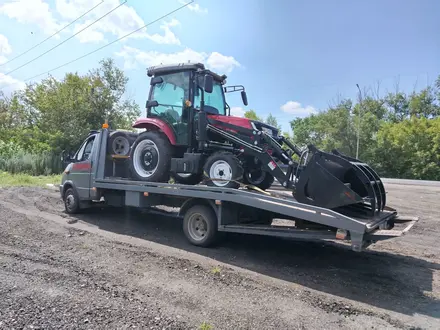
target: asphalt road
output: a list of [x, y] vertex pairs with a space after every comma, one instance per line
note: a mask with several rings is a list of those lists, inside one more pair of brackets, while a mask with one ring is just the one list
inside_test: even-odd
[[216, 248], [200, 248], [190, 245], [183, 236], [180, 219], [132, 211], [98, 210], [72, 217], [65, 215], [58, 193], [53, 190], [38, 188], [0, 188], [0, 329], [51, 329], [55, 328], [112, 329], [197, 329], [204, 321], [218, 329], [417, 329], [440, 329], [440, 187], [386, 184], [389, 204], [404, 214], [420, 216], [420, 220], [406, 236], [378, 243], [360, 255], [343, 246], [231, 234]]

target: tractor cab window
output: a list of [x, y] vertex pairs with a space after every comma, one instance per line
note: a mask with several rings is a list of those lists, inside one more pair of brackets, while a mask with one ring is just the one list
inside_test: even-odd
[[[204, 98], [205, 96], [205, 111], [208, 113], [215, 114], [226, 115], [226, 107], [224, 98], [223, 89], [222, 85], [218, 82], [214, 82], [213, 90], [212, 93], [205, 93]], [[194, 106], [196, 109], [200, 109], [201, 92], [200, 89], [196, 89], [194, 100]]]
[[156, 107], [152, 107], [150, 113], [153, 116], [157, 116], [171, 124], [175, 124], [181, 122], [184, 103], [189, 97], [189, 72], [180, 72], [177, 73], [162, 75], [163, 82], [155, 85], [153, 91], [152, 100], [157, 101], [159, 105]]

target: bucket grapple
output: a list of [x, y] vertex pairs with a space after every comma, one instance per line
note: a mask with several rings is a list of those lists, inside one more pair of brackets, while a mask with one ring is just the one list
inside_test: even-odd
[[324, 152], [313, 146], [309, 146], [308, 149], [312, 154], [308, 160], [306, 165], [302, 167], [299, 177], [294, 186], [294, 195], [297, 200], [301, 202], [331, 209], [337, 210], [348, 215], [365, 216], [372, 217], [384, 210], [386, 203], [386, 196], [384, 186], [378, 174], [367, 164], [355, 158], [346, 156], [335, 150], [330, 153]]

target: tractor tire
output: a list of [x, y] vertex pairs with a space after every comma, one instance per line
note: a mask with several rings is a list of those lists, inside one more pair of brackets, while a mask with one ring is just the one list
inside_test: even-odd
[[172, 176], [174, 179], [176, 183], [190, 185], [195, 185], [201, 182], [203, 178], [202, 179], [202, 174], [184, 174], [174, 173], [176, 174], [172, 174]]
[[220, 187], [225, 188], [238, 188], [240, 185], [239, 181], [242, 181], [243, 175], [243, 169], [239, 162], [238, 158], [231, 153], [227, 152], [217, 152], [208, 157], [204, 166], [203, 174], [208, 186]]
[[169, 178], [170, 164], [173, 151], [172, 146], [166, 136], [162, 133], [158, 131], [147, 131], [147, 132], [140, 134], [132, 146], [130, 154], [130, 169], [132, 177], [138, 180], [150, 182], [168, 182]]
[[132, 143], [133, 143], [127, 133], [120, 131], [113, 131], [115, 132], [111, 132], [108, 140], [107, 147], [107, 153], [111, 155], [126, 156], [130, 155], [130, 148]]
[[257, 176], [253, 178], [250, 171], [245, 171], [244, 175], [243, 176], [243, 182], [247, 184], [255, 186], [263, 190], [269, 189], [272, 185], [274, 181], [274, 177], [269, 173], [265, 171], [260, 170]]

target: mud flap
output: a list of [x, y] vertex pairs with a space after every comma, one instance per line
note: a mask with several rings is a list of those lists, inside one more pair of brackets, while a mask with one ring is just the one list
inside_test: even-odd
[[313, 154], [308, 163], [302, 171], [294, 191], [294, 197], [300, 202], [336, 210], [343, 213], [360, 216], [372, 216], [384, 210], [385, 205], [385, 190], [382, 182], [377, 174], [371, 167], [357, 159], [345, 156], [336, 151], [329, 153], [323, 152], [312, 146], [310, 148]]

